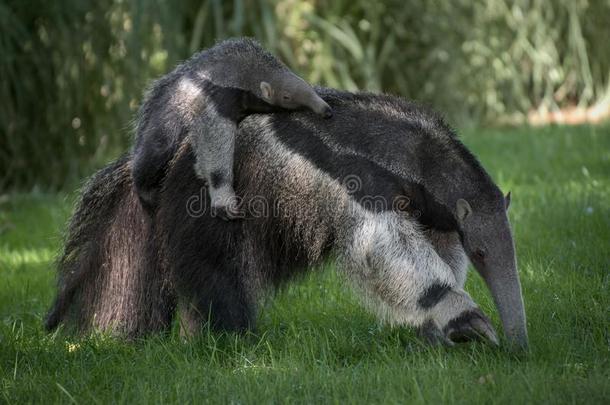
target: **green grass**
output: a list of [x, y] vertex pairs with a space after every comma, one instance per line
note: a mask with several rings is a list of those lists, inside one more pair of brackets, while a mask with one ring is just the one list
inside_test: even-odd
[[[73, 195], [9, 195], [0, 199], [0, 402], [17, 403], [37, 402], [120, 403], [202, 402], [271, 403], [283, 402], [428, 403], [446, 402], [471, 403], [607, 403], [610, 397], [609, 331], [610, 237], [610, 128], [563, 128], [488, 130], [463, 135], [465, 140], [505, 191], [512, 190], [511, 216], [515, 233], [530, 334], [531, 352], [523, 357], [480, 344], [430, 349], [419, 342], [411, 331], [379, 326], [332, 271], [319, 272], [281, 292], [262, 309], [257, 334], [244, 336], [205, 334], [191, 343], [182, 343], [175, 329], [169, 336], [157, 336], [130, 344], [102, 336], [75, 338], [43, 332], [40, 321], [53, 296], [53, 257], [61, 244], [60, 233], [70, 212]], [[498, 326], [498, 316], [478, 275], [471, 273], [467, 289]]]

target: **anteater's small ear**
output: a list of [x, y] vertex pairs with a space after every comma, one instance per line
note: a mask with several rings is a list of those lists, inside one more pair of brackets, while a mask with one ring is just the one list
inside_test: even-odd
[[511, 192], [509, 191], [505, 197], [505, 210], [509, 210], [508, 209], [510, 205], [511, 197]]
[[273, 95], [273, 90], [271, 86], [268, 82], [262, 81], [260, 84], [260, 88], [262, 97], [264, 100], [269, 101], [272, 99]]
[[458, 199], [456, 203], [456, 216], [459, 223], [463, 222], [472, 212], [472, 210], [469, 204], [466, 200], [462, 199]]

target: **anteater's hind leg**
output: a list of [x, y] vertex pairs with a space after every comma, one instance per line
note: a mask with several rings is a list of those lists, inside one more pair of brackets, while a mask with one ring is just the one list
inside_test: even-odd
[[179, 311], [180, 315], [181, 335], [191, 337], [196, 335], [204, 329], [209, 328], [216, 331], [224, 331], [241, 333], [253, 329], [255, 325], [255, 304], [240, 279], [239, 270], [229, 265], [227, 266], [219, 266], [213, 269], [206, 268], [202, 266], [195, 270], [196, 276], [191, 278], [188, 271], [184, 272], [178, 270], [175, 284], [180, 298]]

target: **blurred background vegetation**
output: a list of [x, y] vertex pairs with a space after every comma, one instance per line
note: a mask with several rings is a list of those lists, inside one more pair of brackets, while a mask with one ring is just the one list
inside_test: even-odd
[[132, 141], [131, 122], [146, 85], [198, 50], [226, 37], [246, 35], [255, 37], [306, 79], [314, 83], [350, 90], [384, 91], [428, 103], [446, 115], [451, 123], [458, 126], [583, 121], [597, 121], [608, 114], [610, 102], [610, 0], [386, 0], [184, 0], [3, 0], [0, 4], [0, 189], [57, 189], [70, 184], [127, 149]]

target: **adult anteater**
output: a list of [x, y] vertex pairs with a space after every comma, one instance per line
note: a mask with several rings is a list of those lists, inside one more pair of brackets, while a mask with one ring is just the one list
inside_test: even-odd
[[164, 181], [159, 207], [152, 219], [144, 214], [133, 189], [128, 155], [96, 174], [86, 187], [68, 231], [65, 251], [59, 262], [59, 294], [46, 323], [50, 330], [63, 321], [81, 331], [98, 328], [129, 336], [137, 336], [168, 328], [178, 307], [186, 333], [195, 333], [206, 323], [220, 330], [242, 331], [254, 327], [257, 300], [268, 290], [329, 257], [337, 257], [338, 268], [351, 279], [364, 300], [388, 323], [418, 326], [433, 340], [449, 343], [481, 336], [497, 341], [490, 322], [463, 289], [468, 258], [483, 277], [495, 299], [509, 344], [527, 346], [526, 323], [510, 227], [506, 213], [509, 202], [471, 154], [439, 117], [397, 97], [319, 90], [336, 114], [334, 120], [324, 120], [307, 111], [250, 116], [241, 122], [236, 145], [236, 189], [249, 213], [248, 218], [231, 224], [209, 216], [207, 191], [193, 170], [194, 157], [186, 142], [174, 157]]

